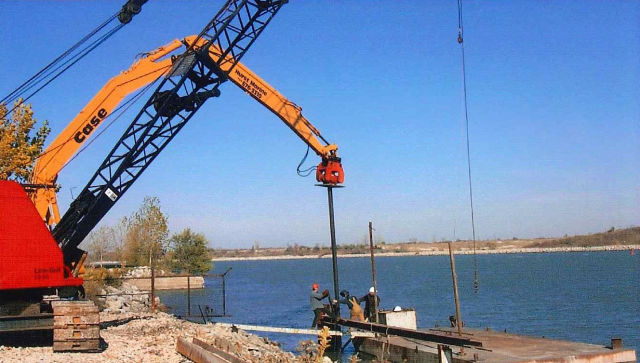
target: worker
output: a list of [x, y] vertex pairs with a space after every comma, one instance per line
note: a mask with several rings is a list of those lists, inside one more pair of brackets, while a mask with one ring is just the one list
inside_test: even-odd
[[[449, 315], [450, 326], [453, 327], [457, 327], [458, 324], [457, 319], [455, 315], [451, 315], [450, 317]], [[465, 326], [464, 322], [461, 322], [461, 327], [463, 327]]]
[[374, 287], [371, 287], [366, 295], [357, 300], [360, 302], [365, 302], [364, 315], [369, 322], [377, 322], [376, 313], [379, 308], [380, 299], [377, 295]]
[[358, 299], [354, 296], [350, 296], [349, 292], [346, 290], [342, 290], [339, 295], [344, 298], [336, 302], [347, 305], [350, 311], [350, 320], [364, 321], [365, 320], [362, 308], [360, 307]]
[[320, 324], [323, 314], [329, 313], [325, 306], [322, 302], [323, 299], [329, 296], [329, 291], [330, 290], [326, 289], [321, 293], [318, 292], [319, 288], [319, 284], [315, 283], [312, 286], [312, 291], [310, 295], [310, 302], [311, 308], [314, 313], [314, 319], [312, 324], [312, 328], [314, 328]]

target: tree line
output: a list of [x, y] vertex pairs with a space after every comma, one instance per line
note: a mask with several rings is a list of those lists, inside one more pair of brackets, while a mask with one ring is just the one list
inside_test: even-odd
[[103, 225], [98, 229], [91, 232], [85, 241], [92, 261], [101, 262], [107, 260], [114, 260], [131, 267], [140, 266], [155, 266], [176, 272], [187, 272], [193, 274], [205, 274], [212, 268], [208, 247], [209, 240], [201, 233], [197, 233], [188, 228], [169, 236], [168, 217], [162, 212], [159, 199], [155, 197], [145, 197], [143, 202], [139, 209], [127, 217], [123, 217], [113, 225]]

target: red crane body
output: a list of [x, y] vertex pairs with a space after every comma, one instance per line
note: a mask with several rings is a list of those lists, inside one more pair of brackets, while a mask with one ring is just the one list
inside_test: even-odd
[[71, 286], [81, 286], [83, 281], [81, 278], [75, 278], [64, 264], [61, 250], [44, 223], [35, 207], [20, 184], [12, 181], [0, 181], [0, 232], [2, 236], [0, 240], [0, 290], [45, 288]]

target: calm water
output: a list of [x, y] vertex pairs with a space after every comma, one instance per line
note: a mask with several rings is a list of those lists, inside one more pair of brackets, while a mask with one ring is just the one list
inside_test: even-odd
[[[611, 337], [622, 337], [624, 346], [640, 351], [640, 253], [633, 256], [628, 252], [593, 252], [505, 255], [477, 255], [479, 271], [479, 293], [473, 291], [474, 268], [473, 256], [455, 256], [457, 269], [462, 318], [469, 327], [482, 328], [487, 327], [521, 334], [603, 345], [609, 345]], [[233, 268], [227, 276], [227, 313], [233, 317], [215, 319], [219, 321], [258, 325], [304, 328], [310, 327], [313, 315], [310, 311], [308, 298], [311, 284], [317, 282], [333, 294], [332, 259], [216, 262], [212, 273], [223, 273], [229, 266]], [[448, 316], [455, 313], [449, 256], [413, 256], [409, 257], [377, 257], [376, 262], [381, 309], [390, 309], [397, 305], [415, 308], [420, 328], [448, 325]], [[344, 258], [339, 260], [339, 287], [350, 291], [352, 295], [364, 295], [372, 284], [370, 258]], [[173, 308], [175, 314], [186, 314], [186, 292], [163, 292], [160, 296], [163, 302]], [[213, 282], [206, 290], [192, 292], [192, 312], [198, 311], [197, 304], [212, 305]], [[285, 349], [295, 351], [298, 341], [312, 337], [258, 333], [282, 343]], [[342, 315], [348, 314], [348, 310], [343, 306]]]

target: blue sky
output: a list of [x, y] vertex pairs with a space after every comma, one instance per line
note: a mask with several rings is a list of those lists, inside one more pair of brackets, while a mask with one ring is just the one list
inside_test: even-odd
[[[640, 218], [640, 2], [636, 1], [463, 1], [476, 238], [546, 237], [588, 233], [637, 225]], [[334, 192], [338, 243], [361, 243], [370, 221], [387, 242], [471, 238], [465, 141], [464, 137], [460, 46], [457, 42], [457, 1], [291, 1], [282, 9], [242, 61], [297, 105], [330, 142], [338, 144], [346, 174], [346, 188]], [[229, 83], [221, 86], [222, 96], [207, 103], [102, 221], [109, 224], [137, 209], [146, 195], [159, 197], [173, 233], [187, 227], [206, 234], [213, 247], [249, 247], [256, 241], [265, 246], [330, 244], [326, 190], [314, 186], [315, 179], [298, 177], [295, 170], [307, 147], [272, 114]], [[83, 61], [31, 100], [37, 119], [49, 120], [54, 138], [108, 80], [130, 66], [137, 54], [200, 31], [221, 6], [222, 1], [150, 1], [133, 21]], [[4, 1], [0, 3], [0, 95], [6, 95], [120, 8], [120, 1]], [[139, 109], [137, 104], [60, 173], [62, 211], [81, 190]], [[320, 161], [310, 156], [308, 165]]]

